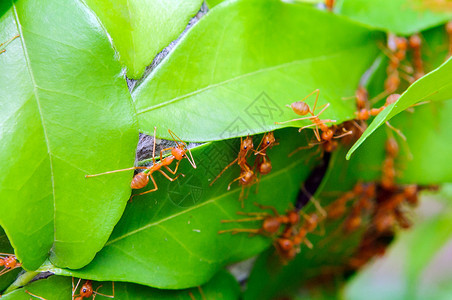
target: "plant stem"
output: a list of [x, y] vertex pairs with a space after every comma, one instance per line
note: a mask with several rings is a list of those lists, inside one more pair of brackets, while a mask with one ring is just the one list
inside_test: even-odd
[[4, 295], [13, 291], [20, 287], [24, 286], [25, 285], [31, 281], [36, 275], [40, 273], [41, 272], [35, 271], [27, 271], [21, 275], [5, 290]]

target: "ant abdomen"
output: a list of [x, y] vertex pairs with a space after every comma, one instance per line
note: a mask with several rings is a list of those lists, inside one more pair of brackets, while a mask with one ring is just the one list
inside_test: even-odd
[[130, 186], [131, 186], [132, 189], [140, 189], [144, 187], [148, 184], [149, 180], [148, 174], [144, 172], [140, 172], [142, 173], [139, 173], [134, 176]]
[[291, 107], [296, 114], [301, 115], [305, 115], [309, 113], [310, 111], [309, 105], [304, 102], [299, 101], [291, 104]]
[[271, 217], [273, 218], [269, 218], [265, 219], [262, 226], [265, 231], [269, 233], [276, 233], [279, 229], [281, 224], [277, 217]]

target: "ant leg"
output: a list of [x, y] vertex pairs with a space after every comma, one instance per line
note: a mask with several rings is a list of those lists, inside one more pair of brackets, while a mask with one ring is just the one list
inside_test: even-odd
[[316, 108], [316, 107], [319, 96], [320, 91], [321, 90], [317, 89], [313, 91], [301, 100], [299, 101], [301, 102], [305, 100], [309, 97], [315, 93], [317, 93], [315, 101], [313, 107], [312, 111], [310, 112], [313, 116]]
[[352, 131], [348, 131], [338, 136], [333, 137], [333, 138], [338, 139], [348, 135], [354, 134], [353, 133]]
[[394, 131], [405, 141], [407, 140], [403, 133], [402, 134], [401, 130], [396, 128], [389, 123], [389, 121], [386, 121], [386, 125], [391, 129]]
[[239, 228], [237, 229], [231, 229], [218, 231], [218, 234], [221, 234], [230, 232], [231, 234], [246, 233], [254, 234], [258, 234], [260, 233], [260, 229], [251, 229]]
[[296, 121], [304, 120], [308, 120], [308, 119], [310, 120], [316, 117], [314, 116], [310, 116], [308, 117], [298, 118], [286, 121], [280, 122], [275, 122], [275, 124], [283, 124]]
[[147, 175], [149, 176], [151, 180], [154, 185], [154, 188], [145, 192], [140, 193], [135, 195], [132, 195], [130, 201], [132, 201], [132, 198], [138, 196], [153, 192], [159, 189], [158, 188], [158, 187], [156, 183], [154, 178], [153, 178], [152, 174]]
[[237, 213], [238, 215], [253, 216], [257, 216], [266, 217], [271, 216], [268, 213], [264, 212], [244, 212], [238, 211]]
[[275, 207], [268, 205], [263, 205], [256, 202], [253, 203], [253, 204], [263, 210], [271, 210], [276, 217], [280, 216], [278, 212], [275, 208]]
[[230, 220], [221, 220], [221, 223], [234, 223], [245, 222], [258, 221], [263, 220], [267, 217], [261, 216], [263, 217], [246, 218], [242, 219]]
[[313, 249], [313, 244], [305, 237], [303, 241], [303, 242], [309, 249]]
[[98, 286], [96, 290], [94, 292], [95, 295], [93, 296], [93, 300], [94, 300], [95, 296], [97, 295], [104, 296], [102, 297], [114, 298], [114, 282], [112, 282], [112, 291], [113, 295], [108, 295], [100, 293], [98, 291], [99, 288], [103, 286], [102, 285]]
[[235, 160], [234, 160], [221, 171], [217, 176], [210, 184], [211, 187], [215, 181], [230, 167], [239, 160], [238, 159], [237, 157]]
[[176, 179], [180, 176], [183, 176], [184, 178], [185, 175], [181, 173], [176, 176], [177, 177], [172, 178], [163, 171], [162, 170], [158, 170], [158, 172], [159, 172], [163, 175], [169, 180], [172, 182], [176, 180], [178, 180]]
[[145, 169], [151, 169], [148, 167], [133, 167], [129, 168], [123, 169], [111, 171], [95, 174], [89, 175], [85, 175], [85, 178], [94, 177], [107, 174], [115, 173], [119, 172], [132, 170]]
[[156, 140], [156, 131], [157, 127], [154, 127], [154, 136], [153, 149], [152, 156], [153, 164], [155, 164], [155, 156]]
[[315, 145], [319, 145], [317, 144], [311, 144], [307, 146], [302, 146], [297, 148], [288, 155], [288, 157], [290, 157], [294, 155], [296, 153], [302, 150], [308, 149], [312, 149]]
[[204, 293], [201, 287], [202, 286], [198, 286], [198, 290], [201, 296], [202, 300], [206, 300], [205, 294]]
[[48, 300], [44, 298], [36, 295], [32, 293], [27, 290], [25, 292], [30, 295], [36, 298], [43, 300]]
[[238, 177], [229, 183], [228, 186], [227, 190], [230, 190], [231, 185], [236, 181], [237, 181], [243, 178], [245, 175], [242, 175]]
[[191, 291], [190, 293], [189, 291], [189, 295], [191, 299], [192, 300], [196, 300], [196, 299]]
[[74, 288], [74, 277], [72, 277], [72, 298], [76, 297], [75, 296], [75, 293], [81, 281], [81, 278], [79, 278], [79, 279], [76, 286]]
[[177, 161], [176, 166], [174, 170], [174, 171], [169, 168], [169, 166], [164, 165], [164, 166], [168, 171], [174, 175], [175, 175], [178, 169], [180, 162], [181, 161]]

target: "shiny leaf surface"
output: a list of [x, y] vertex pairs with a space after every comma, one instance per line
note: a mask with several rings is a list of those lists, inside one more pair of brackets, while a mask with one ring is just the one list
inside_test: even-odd
[[202, 0], [167, 0], [163, 1], [159, 0], [148, 0], [144, 1], [130, 0], [115, 1], [109, 0], [85, 0], [88, 6], [95, 12], [110, 35], [113, 41], [114, 46], [119, 53], [119, 59], [122, 65], [127, 68], [127, 77], [136, 79], [141, 77], [144, 71], [146, 66], [150, 65], [155, 56], [172, 41], [180, 35], [187, 25], [189, 21], [198, 11], [202, 3]]
[[0, 89], [2, 97], [0, 101], [0, 204], [8, 209], [8, 213], [0, 215], [0, 223], [8, 235], [18, 257], [26, 269], [37, 269], [50, 253], [53, 263], [62, 266], [81, 267], [87, 264], [103, 246], [123, 211], [130, 191], [128, 187], [130, 173], [120, 175], [110, 180], [86, 180], [85, 175], [106, 168], [120, 168], [132, 165], [138, 134], [130, 96], [106, 34], [88, 9], [75, 0], [55, 1], [45, 1], [21, 0], [1, 3], [0, 40], [5, 40], [17, 34], [21, 35], [6, 47], [6, 52], [0, 55]]
[[411, 35], [449, 21], [452, 17], [452, 10], [448, 12], [443, 9], [433, 9], [427, 3], [435, 1], [413, 0], [380, 0], [376, 1], [362, 0], [338, 0], [335, 7], [335, 11], [352, 19], [379, 29], [401, 35]]
[[[321, 105], [332, 104], [322, 115], [322, 119], [332, 119], [338, 122], [353, 118], [354, 102], [343, 100], [342, 97], [354, 95], [360, 77], [374, 59], [378, 51], [377, 43], [383, 36], [337, 16], [304, 5], [284, 3], [278, 0], [240, 0], [226, 2], [211, 11], [184, 37], [176, 48], [142, 84], [133, 93], [141, 130], [146, 133], [151, 133], [155, 124], [178, 132], [181, 138], [188, 141], [212, 141], [268, 131], [283, 126], [310, 125], [309, 121], [295, 122], [278, 125], [274, 123], [293, 119], [298, 116], [284, 105], [300, 100], [316, 89], [320, 89], [320, 98], [315, 113], [319, 113]], [[312, 107], [315, 99], [313, 95], [307, 102]], [[161, 137], [168, 138], [168, 134], [162, 130]]]

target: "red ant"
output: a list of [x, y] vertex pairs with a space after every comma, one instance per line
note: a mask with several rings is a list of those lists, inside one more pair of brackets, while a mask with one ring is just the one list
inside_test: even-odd
[[386, 142], [385, 148], [386, 152], [386, 157], [383, 163], [382, 176], [381, 183], [382, 187], [387, 190], [391, 190], [395, 188], [395, 182], [396, 172], [394, 164], [395, 159], [398, 155], [399, 149], [397, 142], [392, 136]]
[[[331, 119], [322, 120], [318, 117], [331, 105], [328, 102], [325, 106], [316, 116], [315, 113], [315, 109], [318, 101], [320, 90], [316, 89], [301, 100], [285, 106], [291, 107], [296, 114], [300, 115], [304, 115], [311, 114], [311, 116], [289, 120], [290, 121], [279, 122], [275, 122], [275, 124], [282, 124], [290, 122], [309, 119], [314, 124], [302, 127], [298, 130], [300, 131], [306, 128], [315, 127], [314, 133], [318, 141], [323, 144], [323, 148], [328, 152], [332, 151], [336, 148], [337, 144], [333, 139], [333, 138], [337, 139], [350, 134], [350, 132], [346, 132], [338, 136], [334, 136], [337, 128], [335, 127], [329, 127], [324, 123], [335, 123], [337, 120], [329, 120]], [[314, 104], [312, 111], [308, 104], [304, 100], [314, 94], [316, 92], [316, 98]], [[306, 147], [300, 147], [290, 154], [288, 155], [290, 156], [302, 149], [306, 149]], [[319, 128], [322, 132], [320, 135]], [[309, 145], [308, 148], [312, 147], [312, 145]]]
[[4, 269], [0, 271], [0, 276], [16, 268], [21, 267], [22, 264], [18, 262], [16, 256], [11, 254], [5, 253], [0, 253], [0, 255], [5, 256], [7, 257], [0, 257], [0, 266], [4, 266]]
[[413, 50], [413, 63], [415, 72], [414, 75], [414, 80], [416, 80], [425, 75], [424, 70], [422, 58], [422, 50], [421, 52], [422, 42], [421, 37], [417, 34], [410, 36], [409, 41], [410, 48]]
[[[311, 116], [289, 120], [290, 121], [279, 122], [275, 122], [275, 124], [282, 124], [295, 121], [304, 120], [310, 120], [315, 124], [305, 126], [300, 128], [299, 131], [300, 131], [306, 128], [316, 126], [314, 131], [317, 139], [320, 143], [322, 140], [327, 141], [332, 139], [334, 134], [333, 130], [324, 124], [327, 123], [335, 123], [337, 120], [320, 120], [319, 117], [330, 105], [328, 102], [325, 106], [316, 116], [315, 111], [320, 91], [319, 89], [316, 89], [301, 100], [285, 106], [291, 107], [296, 114], [304, 116], [304, 115], [311, 114]], [[316, 92], [316, 98], [314, 104], [312, 111], [308, 104], [304, 101]], [[319, 133], [319, 128], [322, 132], [322, 134]]]
[[[168, 175], [161, 169], [162, 167], [169, 171], [172, 174], [176, 174], [180, 163], [183, 158], [186, 158], [195, 169], [196, 167], [191, 151], [187, 148], [187, 144], [178, 137], [170, 130], [168, 128], [168, 131], [176, 143], [177, 147], [171, 147], [160, 150], [160, 159], [157, 163], [155, 159], [156, 131], [156, 127], [154, 127], [154, 142], [152, 159], [154, 164], [149, 167], [134, 167], [112, 171], [91, 175], [85, 175], [85, 177], [93, 177], [108, 174], [130, 170], [144, 169], [145, 171], [135, 175], [130, 185], [132, 189], [140, 189], [146, 186], [149, 182], [149, 177], [154, 185], [153, 189], [132, 196], [132, 197], [141, 195], [156, 191], [158, 187], [152, 174], [157, 171], [171, 181], [175, 181], [180, 175], [184, 176], [182, 173], [173, 178]], [[177, 162], [174, 170], [170, 170], [169, 166], [175, 159]], [[163, 152], [167, 150], [171, 150], [171, 154], [163, 159]], [[191, 161], [186, 154], [187, 150], [190, 153]], [[176, 138], [180, 141], [179, 142], [175, 140]]]
[[276, 239], [275, 246], [279, 254], [285, 261], [293, 259], [300, 250], [300, 246], [303, 242], [308, 248], [312, 249], [313, 247], [312, 243], [306, 238], [306, 234], [314, 232], [313, 231], [317, 228], [319, 223], [323, 220], [323, 217], [319, 217], [319, 215], [315, 213], [308, 215], [301, 212], [305, 220], [305, 222], [297, 229], [292, 226], [287, 226], [281, 236]]
[[[5, 47], [14, 40], [20, 36], [19, 34], [15, 35], [14, 37], [7, 41], [1, 44], [0, 45], [0, 49], [3, 45]], [[1, 55], [3, 53], [6, 52], [6, 49], [1, 49], [0, 52]]]
[[325, 0], [325, 4], [326, 8], [330, 11], [333, 11], [335, 0]]
[[[257, 148], [259, 150], [254, 154], [258, 156], [255, 161], [256, 171], [257, 169], [258, 174], [262, 175], [266, 175], [270, 173], [272, 169], [272, 165], [270, 159], [267, 154], [267, 149], [271, 149], [274, 145], [278, 145], [274, 136], [273, 132], [267, 132], [263, 137], [260, 143]], [[259, 183], [259, 178], [258, 181]]]
[[256, 175], [249, 165], [245, 162], [241, 167], [241, 171], [240, 176], [235, 179], [228, 184], [227, 190], [230, 190], [231, 186], [235, 181], [239, 181], [239, 185], [242, 187], [241, 192], [239, 197], [239, 201], [241, 201], [241, 205], [243, 209], [244, 205], [243, 199], [248, 197], [248, 193], [244, 198], [244, 193], [245, 187], [250, 186], [254, 184], [260, 180], [256, 177]]
[[354, 187], [352, 191], [349, 191], [344, 194], [336, 200], [329, 205], [326, 209], [327, 213], [327, 218], [333, 220], [337, 219], [341, 217], [345, 214], [347, 202], [348, 202], [355, 198], [363, 193], [364, 189], [364, 187], [362, 183], [357, 183]]
[[276, 233], [279, 231], [282, 224], [291, 224], [293, 225], [299, 222], [299, 216], [297, 212], [293, 210], [289, 210], [285, 215], [280, 215], [274, 207], [261, 205], [257, 203], [253, 203], [259, 208], [265, 210], [271, 210], [273, 214], [266, 212], [254, 212], [250, 213], [236, 212], [240, 215], [250, 216], [249, 218], [234, 220], [222, 220], [221, 223], [233, 223], [258, 221], [262, 220], [263, 222], [261, 228], [255, 229], [250, 229], [242, 228], [234, 229], [222, 230], [218, 232], [220, 234], [230, 232], [231, 234], [235, 234], [245, 232], [252, 234], [258, 234], [271, 235]]
[[385, 109], [385, 108], [394, 103], [400, 98], [400, 94], [392, 94], [387, 97], [387, 98], [384, 105], [383, 105], [379, 108], [371, 108], [373, 109], [362, 108], [356, 112], [355, 113], [358, 120], [366, 121], [367, 120], [372, 116], [376, 116]]
[[449, 49], [448, 56], [451, 56], [452, 54], [452, 21], [450, 21], [446, 24], [445, 28], [446, 26], [446, 31], [448, 35], [449, 43]]
[[367, 185], [363, 185], [360, 187], [361, 191], [358, 199], [353, 206], [350, 214], [344, 222], [343, 226], [345, 233], [350, 233], [354, 231], [360, 227], [362, 223], [362, 212], [365, 210], [370, 210], [372, 206], [371, 198], [372, 200], [375, 196], [375, 184], [369, 184]]
[[247, 167], [244, 166], [247, 165], [247, 158], [249, 154], [254, 148], [252, 137], [248, 136], [243, 140], [241, 137], [241, 142], [240, 149], [238, 155], [239, 156], [235, 159], [220, 172], [217, 176], [210, 184], [211, 187], [217, 179], [230, 167], [235, 163], [236, 163], [242, 168], [242, 172], [241, 176], [245, 174], [244, 178], [245, 177], [251, 178], [251, 169]]
[[112, 282], [112, 291], [113, 295], [108, 295], [102, 294], [98, 292], [99, 288], [103, 285], [99, 285], [95, 291], [93, 290], [92, 281], [88, 280], [81, 286], [80, 290], [80, 294], [76, 295], [75, 294], [78, 287], [80, 283], [81, 279], [79, 279], [76, 286], [74, 288], [74, 278], [72, 278], [72, 299], [75, 300], [82, 300], [83, 298], [87, 298], [91, 296], [93, 296], [94, 300], [96, 295], [99, 295], [110, 298], [115, 298], [114, 293], [115, 295], [114, 288], [114, 282]]

